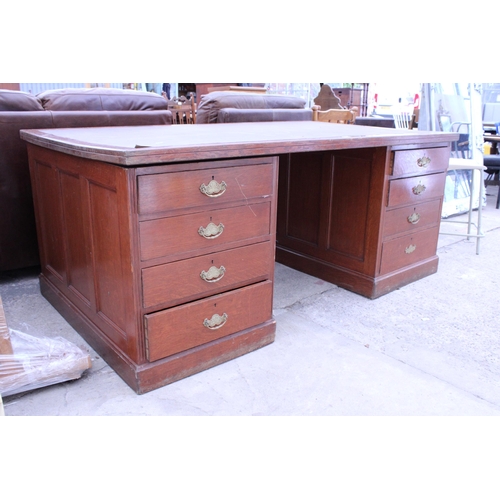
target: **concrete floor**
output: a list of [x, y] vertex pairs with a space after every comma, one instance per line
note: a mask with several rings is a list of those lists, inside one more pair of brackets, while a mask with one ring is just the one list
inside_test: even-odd
[[[488, 188], [487, 205], [483, 211], [484, 237], [479, 256], [475, 252], [475, 238], [469, 241], [459, 236], [440, 236], [438, 252], [440, 261], [438, 273], [375, 300], [367, 299], [281, 265], [276, 266], [274, 314], [277, 321], [276, 342], [262, 349], [141, 396], [136, 395], [66, 322], [40, 294], [36, 272], [0, 273], [0, 291], [9, 328], [39, 337], [64, 337], [90, 353], [93, 365], [80, 379], [6, 397], [3, 402], [6, 416], [102, 416], [106, 415], [211, 416], [303, 416], [314, 415], [337, 416], [477, 416], [500, 415], [500, 344], [498, 314], [500, 271], [498, 252], [500, 245], [500, 210], [495, 210], [496, 188]], [[453, 224], [457, 231], [464, 228]]]

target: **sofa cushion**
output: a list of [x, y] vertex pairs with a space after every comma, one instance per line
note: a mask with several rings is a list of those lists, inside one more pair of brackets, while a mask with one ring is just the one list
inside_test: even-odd
[[43, 111], [43, 108], [39, 99], [31, 94], [26, 92], [0, 89], [0, 111]]
[[168, 109], [168, 103], [163, 97], [155, 93], [129, 90], [125, 90], [109, 88], [68, 88], [62, 89], [45, 91], [37, 95], [41, 102], [44, 109], [52, 111], [131, 111], [164, 110]]
[[216, 91], [205, 95], [201, 98], [197, 113], [197, 123], [218, 123], [218, 112], [223, 108], [248, 109], [304, 109], [307, 102], [303, 99], [298, 97], [286, 95], [266, 94], [258, 94], [243, 92], [232, 92]]

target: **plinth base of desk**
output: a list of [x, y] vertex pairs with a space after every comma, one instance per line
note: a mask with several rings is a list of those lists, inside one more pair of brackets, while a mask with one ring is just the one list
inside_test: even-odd
[[41, 293], [66, 320], [132, 389], [138, 394], [143, 394], [205, 370], [268, 345], [274, 341], [276, 329], [276, 321], [272, 319], [259, 325], [151, 363], [136, 364], [112, 344], [89, 319], [84, 316], [63, 294], [41, 275], [40, 280]]
[[276, 251], [276, 262], [313, 276], [317, 277], [345, 289], [371, 299], [375, 299], [388, 293], [437, 272], [439, 259], [437, 255], [412, 265], [382, 276], [372, 277], [305, 255], [277, 246]]

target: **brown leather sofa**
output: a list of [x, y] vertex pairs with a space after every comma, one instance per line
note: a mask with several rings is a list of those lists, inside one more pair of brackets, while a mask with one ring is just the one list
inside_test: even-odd
[[196, 120], [197, 124], [271, 121], [312, 121], [312, 110], [305, 108], [306, 101], [298, 97], [286, 95], [264, 94], [256, 94], [239, 91], [238, 92], [216, 91], [202, 96], [198, 108]]
[[0, 90], [0, 272], [38, 265], [39, 259], [26, 144], [20, 138], [20, 129], [40, 129], [109, 126], [168, 125], [172, 123], [172, 114], [167, 109], [167, 101], [157, 94], [117, 89], [97, 88], [93, 89], [71, 89], [49, 90], [35, 96], [24, 92], [8, 90]]

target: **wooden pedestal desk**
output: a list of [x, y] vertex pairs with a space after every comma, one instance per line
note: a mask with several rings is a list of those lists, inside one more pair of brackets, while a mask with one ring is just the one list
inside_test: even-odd
[[138, 394], [146, 392], [272, 343], [276, 326], [272, 313], [275, 249], [277, 260], [372, 299], [437, 270], [436, 248], [449, 146], [456, 134], [408, 131], [314, 122], [273, 122], [205, 125], [60, 129], [20, 131], [28, 146], [42, 267], [40, 279], [42, 293]]

